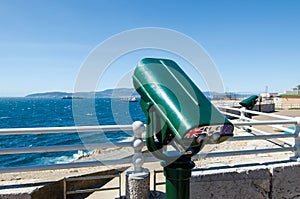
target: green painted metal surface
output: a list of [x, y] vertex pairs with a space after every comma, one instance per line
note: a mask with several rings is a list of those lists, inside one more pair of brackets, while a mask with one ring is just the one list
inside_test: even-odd
[[[199, 89], [178, 65], [174, 61], [165, 59], [145, 58], [138, 63], [133, 75], [133, 81], [135, 89], [141, 96], [140, 105], [147, 118], [146, 139], [146, 144], [149, 151], [156, 157], [161, 160], [166, 178], [166, 191], [167, 199], [189, 199], [189, 181], [191, 174], [191, 169], [195, 166], [191, 159], [192, 156], [199, 152], [204, 142], [202, 137], [214, 137], [214, 143], [220, 143], [233, 135], [233, 126], [227, 118], [217, 110]], [[165, 146], [172, 144], [173, 147], [175, 142], [180, 155], [176, 161], [166, 153]], [[213, 136], [216, 132], [218, 136]]]
[[239, 104], [249, 110], [253, 109], [258, 100], [258, 96], [257, 95], [253, 95], [241, 101]]
[[164, 166], [164, 174], [166, 178], [166, 199], [186, 199], [190, 198], [190, 179], [192, 171], [192, 169], [195, 165], [193, 161], [191, 161], [190, 157], [181, 157], [170, 165]]
[[[151, 128], [147, 128], [147, 130], [157, 133], [161, 132], [161, 141], [167, 143], [169, 138], [175, 138], [177, 142], [186, 148], [192, 145], [197, 145], [190, 136], [187, 136], [187, 133], [194, 128], [199, 127], [217, 125], [222, 125], [221, 136], [232, 136], [233, 126], [226, 118], [226, 117], [217, 110], [199, 89], [178, 65], [172, 60], [163, 59], [145, 58], [139, 62], [134, 72], [133, 79], [134, 86], [139, 94], [141, 95], [141, 106], [147, 118], [147, 125]], [[167, 134], [172, 131], [171, 135]]]

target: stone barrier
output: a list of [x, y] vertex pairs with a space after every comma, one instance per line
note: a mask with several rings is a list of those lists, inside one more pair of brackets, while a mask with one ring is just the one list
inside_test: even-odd
[[263, 199], [296, 198], [300, 196], [300, 163], [294, 162], [271, 164], [267, 166], [254, 166], [235, 168], [208, 169], [204, 169], [199, 171], [193, 172], [190, 182], [191, 186], [190, 187], [191, 199], [225, 198], [236, 198]]

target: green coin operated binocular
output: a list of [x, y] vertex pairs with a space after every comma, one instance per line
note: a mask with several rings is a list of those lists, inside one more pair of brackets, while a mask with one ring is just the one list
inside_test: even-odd
[[[255, 105], [258, 101], [259, 97], [257, 95], [253, 95], [241, 101], [239, 104], [243, 107], [248, 110], [252, 110], [255, 106]], [[250, 113], [244, 113], [244, 116], [251, 119], [252, 118], [252, 114]], [[244, 129], [248, 132], [251, 132], [251, 129], [249, 128]], [[259, 106], [259, 111], [261, 111], [261, 103]], [[251, 128], [251, 125], [250, 126]]]
[[[156, 157], [161, 160], [167, 180], [166, 185], [167, 198], [190, 198], [185, 194], [189, 194], [189, 179], [191, 175], [191, 170], [195, 164], [191, 161], [191, 157], [200, 151], [204, 144], [209, 143], [219, 143], [232, 136], [234, 127], [228, 119], [216, 109], [200, 90], [178, 65], [174, 61], [165, 59], [145, 58], [140, 61], [135, 69], [133, 76], [133, 83], [136, 90], [141, 96], [140, 104], [142, 109], [146, 116], [147, 121], [146, 136], [146, 144], [149, 151]], [[172, 147], [176, 149], [176, 155], [167, 150]]]
[[133, 79], [134, 86], [136, 90], [141, 96], [140, 105], [147, 118], [146, 143], [148, 149], [155, 156], [163, 160], [168, 160], [167, 154], [162, 150], [164, 146], [171, 144], [183, 155], [194, 155], [200, 150], [205, 140], [210, 143], [219, 143], [225, 140], [229, 137], [233, 135], [233, 126], [227, 118], [217, 110], [186, 74], [173, 60], [146, 58], [139, 62], [134, 72]]
[[243, 100], [239, 103], [242, 107], [244, 107], [248, 110], [252, 110], [257, 102], [259, 97], [257, 95], [253, 95]]

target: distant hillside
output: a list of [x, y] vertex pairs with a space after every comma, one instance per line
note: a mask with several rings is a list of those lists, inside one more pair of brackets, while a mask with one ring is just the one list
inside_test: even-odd
[[69, 97], [88, 98], [93, 98], [91, 97], [100, 98], [123, 98], [133, 96], [137, 97], [139, 96], [135, 90], [134, 89], [126, 88], [120, 88], [116, 89], [108, 89], [103, 91], [93, 92], [70, 93], [66, 92], [51, 92], [39, 93], [31, 94], [24, 97], [29, 98], [58, 98]]
[[[134, 90], [136, 89], [124, 88], [118, 88], [116, 89], [108, 89], [103, 91], [93, 92], [72, 93], [64, 92], [49, 92], [32, 94], [25, 96], [28, 98], [61, 98], [65, 97], [86, 98], [125, 98], [133, 96], [135, 97], [139, 97], [139, 94]], [[207, 92], [203, 92], [205, 96], [209, 98], [210, 99], [218, 100], [219, 99], [237, 99], [249, 96], [249, 94], [227, 93]]]
[[134, 90], [136, 89], [123, 88], [119, 88], [117, 89], [108, 89], [103, 91], [97, 92], [96, 91], [96, 95], [95, 93], [96, 98], [118, 98], [134, 96], [137, 97], [140, 95]]
[[72, 93], [62, 92], [47, 92], [43, 93], [39, 93], [31, 94], [24, 97], [31, 98], [61, 98], [65, 96], [69, 96], [73, 94]]

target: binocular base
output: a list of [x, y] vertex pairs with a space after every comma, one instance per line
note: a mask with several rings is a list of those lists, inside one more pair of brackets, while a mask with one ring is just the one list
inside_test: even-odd
[[170, 164], [165, 166], [164, 162], [161, 163], [164, 168], [164, 174], [166, 178], [166, 199], [189, 199], [190, 197], [190, 180], [192, 168], [194, 168], [196, 164], [192, 161], [190, 157], [188, 158], [184, 157], [186, 158], [180, 158], [174, 162]]

